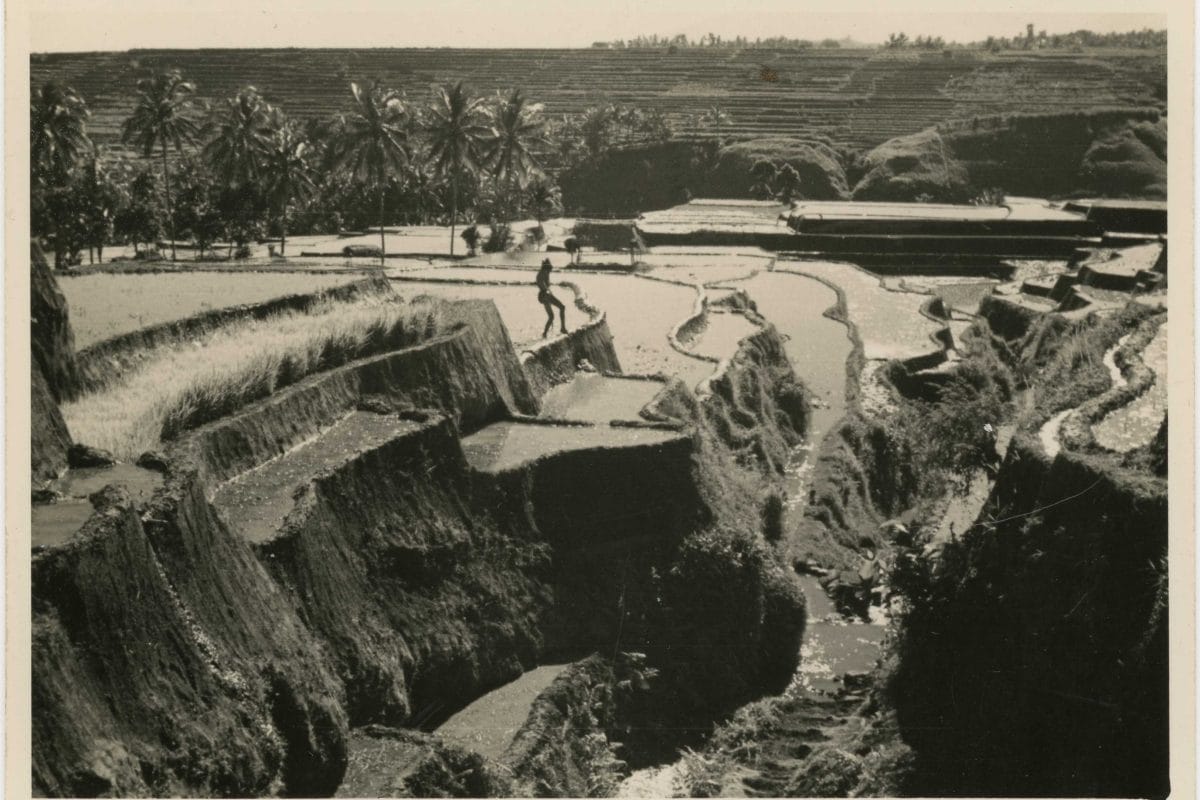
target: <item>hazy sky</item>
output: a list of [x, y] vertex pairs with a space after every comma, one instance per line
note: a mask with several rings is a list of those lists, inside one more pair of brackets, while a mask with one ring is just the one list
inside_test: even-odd
[[[140, 47], [341, 47], [353, 46], [586, 47], [594, 41], [633, 37], [639, 34], [688, 34], [692, 39], [710, 31], [725, 37], [853, 38], [865, 42], [880, 42], [892, 31], [941, 36], [949, 40], [980, 40], [989, 35], [1015, 35], [1029, 22], [1052, 33], [1087, 28], [1101, 32], [1166, 27], [1165, 17], [1152, 14], [1094, 13], [1120, 11], [1126, 4], [1102, 0], [1073, 5], [1093, 13], [1063, 13], [1064, 0], [1013, 0], [972, 5], [1004, 13], [961, 12], [962, 4], [929, 0], [919, 6], [935, 13], [891, 13], [885, 0], [726, 0], [489, 0], [349, 0], [340, 3], [305, 0], [192, 1], [173, 0], [32, 0], [29, 7], [32, 51], [123, 50]], [[1154, 3], [1137, 3], [1137, 9], [1154, 9]]]

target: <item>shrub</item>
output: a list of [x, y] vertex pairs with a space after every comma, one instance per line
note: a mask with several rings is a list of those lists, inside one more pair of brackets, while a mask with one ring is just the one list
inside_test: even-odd
[[480, 234], [476, 225], [473, 224], [463, 229], [460, 235], [463, 240], [466, 244], [468, 248], [468, 255], [472, 256], [476, 255], [480, 238]]
[[513, 234], [510, 226], [506, 223], [492, 223], [489, 237], [483, 248], [484, 252], [489, 253], [505, 252], [509, 249], [513, 242]]
[[378, 258], [382, 257], [382, 251], [377, 245], [366, 245], [356, 244], [343, 247], [342, 252], [344, 257], [369, 257]]

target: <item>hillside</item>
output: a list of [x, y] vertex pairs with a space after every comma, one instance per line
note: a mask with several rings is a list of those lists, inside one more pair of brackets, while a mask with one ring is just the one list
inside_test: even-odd
[[[1028, 52], [839, 50], [687, 49], [673, 53], [656, 49], [475, 50], [443, 49], [207, 50], [140, 50], [127, 52], [32, 54], [31, 81], [35, 87], [54, 77], [77, 88], [93, 113], [88, 129], [99, 144], [113, 145], [132, 105], [136, 80], [154, 70], [175, 66], [197, 83], [199, 97], [212, 101], [251, 84], [297, 119], [325, 117], [345, 107], [349, 79], [377, 78], [422, 98], [431, 84], [460, 79], [482, 93], [517, 87], [542, 104], [550, 115], [570, 114], [607, 101], [657, 109], [673, 120], [693, 127], [680, 132], [691, 138], [745, 138], [819, 135], [846, 149], [868, 150], [894, 137], [911, 134], [945, 121], [1005, 113], [1061, 112], [1103, 107], [1165, 107], [1166, 63], [1163, 50], [1131, 50]], [[729, 123], [696, 131], [689, 117], [717, 105], [728, 114]]]

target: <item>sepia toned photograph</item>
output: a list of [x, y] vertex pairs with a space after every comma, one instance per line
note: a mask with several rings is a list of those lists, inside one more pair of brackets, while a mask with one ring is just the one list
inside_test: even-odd
[[1194, 789], [1193, 711], [1192, 10], [1041, 3], [966, 11], [785, 2], [596, 4], [543, 2], [165, 3], [37, 0], [8, 10], [8, 785], [13, 797], [1187, 797]]

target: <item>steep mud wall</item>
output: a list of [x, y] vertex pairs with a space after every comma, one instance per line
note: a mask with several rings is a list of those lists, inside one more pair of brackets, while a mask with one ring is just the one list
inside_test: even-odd
[[[295, 640], [296, 649], [277, 662], [270, 661], [270, 645], [286, 637], [287, 612], [281, 605], [254, 606], [262, 591], [254, 582], [239, 581], [235, 565], [215, 564], [222, 552], [202, 556], [227, 576], [218, 586], [237, 586], [237, 595], [224, 595], [217, 587], [206, 587], [207, 603], [177, 592], [135, 510], [122, 493], [109, 490], [97, 515], [66, 545], [36, 554], [33, 561], [33, 778], [35, 791], [56, 795], [131, 794], [253, 794], [266, 792], [280, 778], [301, 780], [309, 770], [325, 766], [324, 782], [286, 783], [295, 792], [331, 790], [344, 770], [344, 751], [337, 752], [345, 721], [336, 712], [318, 720], [288, 713], [298, 695], [319, 706], [330, 686], [296, 684], [284, 676], [310, 670], [315, 654], [309, 641]], [[328, 731], [330, 750], [285, 753], [285, 745], [296, 745], [305, 722]], [[239, 660], [227, 634], [237, 631], [243, 635], [242, 655], [254, 651], [251, 660]], [[274, 666], [286, 671], [271, 685], [265, 676]], [[238, 628], [257, 617], [255, 637]], [[215, 616], [223, 619], [216, 629], [205, 626]], [[269, 626], [283, 626], [273, 637]]]
[[31, 345], [34, 366], [41, 368], [52, 396], [59, 402], [72, 396], [77, 389], [79, 378], [74, 343], [66, 301], [53, 275], [39, 246], [33, 242], [31, 249], [30, 280]]
[[939, 565], [926, 579], [929, 594], [907, 614], [900, 661], [890, 689], [905, 739], [915, 749], [919, 760], [909, 790], [921, 794], [1041, 794], [1163, 796], [1167, 790], [1166, 481], [1112, 467], [1111, 463], [1062, 451], [1051, 461], [1034, 438], [1020, 434], [1013, 442], [982, 520], [995, 520], [946, 547]]
[[444, 418], [354, 457], [342, 466], [302, 487], [279, 535], [255, 547], [260, 557], [314, 631], [322, 638], [346, 688], [347, 708], [353, 722], [418, 723], [446, 712], [533, 666], [541, 647], [540, 620], [550, 599], [543, 585], [547, 554], [537, 541], [504, 538], [471, 501], [466, 467], [452, 425]]
[[534, 395], [540, 397], [553, 386], [570, 380], [581, 361], [586, 360], [600, 372], [618, 373], [622, 371], [605, 317], [601, 315], [597, 318], [563, 336], [557, 337], [526, 352], [522, 357], [522, 366]]
[[723, 441], [747, 463], [764, 465], [769, 470], [782, 473], [792, 449], [803, 440], [811, 414], [809, 394], [797, 378], [783, 348], [783, 340], [775, 327], [768, 325], [743, 340], [735, 354], [706, 384], [706, 392], [701, 404], [706, 422]]
[[240, 305], [210, 311], [183, 319], [147, 327], [94, 344], [78, 353], [79, 380], [69, 396], [77, 396], [80, 391], [97, 391], [111, 384], [139, 366], [156, 347], [197, 338], [235, 321], [266, 318], [273, 315], [290, 312], [304, 313], [324, 302], [349, 302], [362, 297], [393, 294], [389, 283], [384, 277], [371, 277], [318, 292], [285, 296], [261, 303]]
[[182, 446], [196, 453], [198, 466], [207, 481], [225, 480], [282, 453], [298, 443], [312, 437], [356, 408], [363, 398], [375, 395], [404, 400], [410, 408], [437, 408], [450, 415], [461, 430], [469, 432], [513, 413], [536, 414], [538, 404], [513, 353], [495, 307], [489, 302], [471, 301], [457, 305], [469, 306], [473, 324], [417, 346], [355, 362], [343, 368], [311, 376], [256, 403], [236, 415], [202, 427], [180, 441]]
[[683, 436], [661, 444], [566, 451], [547, 455], [509, 471], [475, 475], [476, 495], [508, 532], [521, 532], [550, 544], [553, 553], [546, 578], [557, 594], [554, 612], [545, 622], [546, 646], [549, 652], [569, 654], [599, 650], [606, 653], [625, 642], [643, 642], [654, 599], [650, 575], [655, 566], [665, 564], [681, 539], [702, 524], [704, 512], [692, 475], [692, 441]]
[[34, 482], [52, 479], [67, 466], [67, 451], [72, 441], [58, 406], [59, 402], [74, 393], [80, 379], [66, 302], [39, 246], [35, 242], [31, 247], [30, 277], [32, 362], [31, 367], [31, 469]]
[[604, 788], [615, 779], [614, 765], [607, 741], [617, 733], [618, 703], [616, 696], [617, 673], [611, 662], [597, 655], [569, 666], [535, 701], [527, 721], [518, 732], [502, 760], [515, 777], [514, 796], [547, 797], [582, 797], [605, 796]]
[[35, 362], [31, 369], [31, 460], [32, 480], [35, 484], [53, 479], [67, 467], [67, 453], [72, 444], [71, 436], [50, 388], [40, 367]]
[[[34, 555], [35, 781], [47, 794], [324, 794], [336, 789], [347, 766], [348, 725], [379, 721], [410, 726], [431, 725], [474, 697], [552, 655], [638, 651], [666, 667], [663, 691], [644, 709], [645, 721], [666, 720], [673, 706], [685, 707], [697, 732], [737, 699], [763, 691], [794, 668], [804, 621], [803, 598], [762, 541], [757, 483], [806, 423], [803, 396], [772, 329], [748, 339], [704, 401], [680, 385], [670, 407], [694, 428], [657, 444], [551, 453], [511, 470], [491, 475], [468, 468], [457, 436], [513, 414], [537, 412], [537, 402], [493, 308], [460, 304], [462, 327], [429, 342], [305, 379], [230, 416], [181, 435], [168, 449], [166, 484], [141, 508], [117, 496], [66, 544]], [[411, 430], [343, 453], [298, 479], [276, 533], [248, 540], [238, 508], [212, 504], [220, 484], [310, 442], [357, 410], [411, 420]], [[562, 746], [602, 763], [611, 751], [590, 721]], [[589, 358], [612, 349], [606, 326], [595, 326], [579, 345]], [[736, 422], [717, 434], [708, 418]]]

